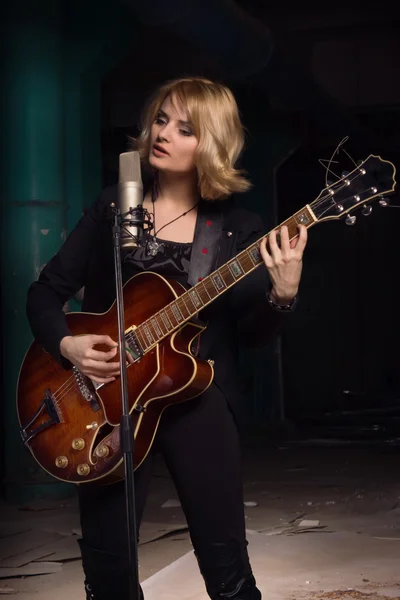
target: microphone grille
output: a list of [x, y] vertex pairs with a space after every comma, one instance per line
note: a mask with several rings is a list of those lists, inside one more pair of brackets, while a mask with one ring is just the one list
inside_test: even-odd
[[119, 183], [132, 182], [141, 182], [141, 175], [140, 156], [138, 151], [131, 151], [129, 152], [121, 153], [119, 156]]

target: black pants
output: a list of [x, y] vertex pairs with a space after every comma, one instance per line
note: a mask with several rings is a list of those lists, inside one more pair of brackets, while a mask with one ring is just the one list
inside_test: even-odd
[[[246, 542], [240, 454], [238, 432], [231, 412], [223, 395], [213, 383], [208, 390], [200, 397], [170, 408], [164, 411], [152, 450], [140, 467], [135, 472], [135, 481], [137, 521], [139, 527], [143, 512], [151, 478], [153, 457], [156, 452], [161, 452], [175, 484], [188, 525], [194, 549], [210, 598], [230, 598], [258, 600], [262, 596], [255, 586], [248, 558]], [[80, 485], [78, 490], [83, 538], [81, 542], [82, 556], [87, 585], [94, 600], [127, 600], [127, 538], [124, 481], [110, 486]]]

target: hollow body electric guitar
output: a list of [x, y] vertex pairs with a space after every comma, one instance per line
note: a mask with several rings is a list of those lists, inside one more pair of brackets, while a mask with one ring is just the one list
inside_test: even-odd
[[[134, 361], [127, 368], [129, 404], [135, 439], [134, 463], [135, 469], [142, 463], [151, 448], [162, 413], [166, 407], [198, 396], [211, 384], [213, 377], [212, 363], [195, 357], [190, 352], [192, 341], [205, 329], [194, 322], [197, 313], [263, 263], [259, 251], [261, 238], [187, 291], [180, 283], [169, 282], [153, 272], [141, 273], [131, 278], [123, 288], [126, 345]], [[102, 484], [113, 483], [124, 478], [123, 454], [120, 444], [121, 391], [119, 378], [107, 384], [96, 384], [76, 368], [65, 370], [35, 340], [28, 349], [22, 364], [17, 385], [17, 409], [22, 440], [42, 468], [57, 479], [72, 483], [96, 482]], [[282, 224], [288, 225], [290, 240], [298, 236], [298, 225], [303, 224], [308, 228], [322, 221], [341, 218], [359, 207], [366, 213], [372, 208], [367, 203], [376, 198], [385, 205], [384, 195], [395, 191], [395, 166], [375, 155], [371, 155], [353, 170], [325, 188], [314, 201], [304, 207]], [[114, 339], [118, 338], [116, 303], [104, 314], [70, 313], [66, 315], [68, 325], [73, 335], [108, 334]], [[348, 224], [356, 219], [350, 214], [346, 215]]]

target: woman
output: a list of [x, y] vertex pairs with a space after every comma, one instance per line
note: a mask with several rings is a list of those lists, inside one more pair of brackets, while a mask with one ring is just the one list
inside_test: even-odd
[[[209, 323], [196, 350], [200, 357], [214, 360], [215, 377], [212, 384], [201, 396], [169, 408], [163, 414], [151, 452], [135, 473], [137, 524], [141, 519], [151, 474], [152, 457], [161, 451], [175, 483], [187, 521], [194, 549], [210, 599], [254, 600], [262, 598], [252, 573], [247, 552], [237, 422], [240, 398], [235, 349], [238, 342], [253, 346], [267, 343], [294, 306], [301, 275], [303, 254], [307, 239], [307, 229], [300, 225], [298, 237], [290, 243], [287, 228], [281, 228], [279, 245], [274, 232], [259, 245], [264, 265], [255, 270], [200, 313], [200, 317]], [[143, 129], [136, 145], [151, 174], [144, 198], [144, 206], [152, 216], [153, 229], [141, 246], [123, 255], [124, 280], [143, 270], [151, 270], [190, 286], [263, 236], [261, 220], [252, 213], [234, 206], [232, 194], [246, 191], [250, 185], [243, 173], [234, 167], [244, 145], [244, 135], [235, 98], [225, 86], [199, 77], [173, 80], [157, 90], [145, 113]], [[117, 201], [116, 186], [106, 189], [78, 224], [58, 253], [45, 267], [28, 291], [27, 310], [33, 334], [43, 347], [67, 368], [74, 365], [95, 382], [105, 382], [118, 375], [117, 342], [106, 336], [71, 336], [62, 310], [66, 301], [81, 288], [86, 288], [82, 309], [89, 312], [105, 312], [115, 299], [111, 226], [108, 212], [111, 201]], [[127, 553], [124, 482], [107, 486], [79, 485], [78, 490], [82, 531], [81, 549], [88, 599], [105, 600], [128, 598]], [[109, 345], [107, 353], [94, 349], [100, 343]]]

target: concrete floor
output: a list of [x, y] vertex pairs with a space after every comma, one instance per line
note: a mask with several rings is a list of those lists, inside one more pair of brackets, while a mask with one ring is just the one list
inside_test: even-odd
[[[272, 440], [266, 435], [254, 434], [243, 441], [245, 501], [257, 504], [245, 507], [249, 546], [254, 572], [266, 600], [323, 599], [327, 598], [378, 600], [393, 598], [400, 600], [400, 491], [399, 470], [400, 446], [385, 442], [360, 444], [318, 440]], [[206, 600], [204, 588], [192, 555], [189, 537], [186, 529], [159, 538], [175, 526], [185, 527], [185, 519], [179, 506], [161, 508], [167, 500], [177, 500], [174, 487], [161, 460], [155, 472], [144, 519], [144, 536], [139, 548], [140, 576], [146, 591], [146, 600]], [[61, 505], [34, 504], [27, 510], [5, 504], [1, 505], [0, 535], [10, 534], [0, 540], [7, 549], [18, 529], [31, 529], [43, 543], [60, 543], [42, 537], [52, 533], [61, 537], [60, 544], [69, 543], [69, 549], [48, 556], [42, 560], [59, 563], [59, 571], [52, 574], [0, 579], [0, 594], [15, 593], [22, 600], [34, 599], [84, 600], [82, 568], [78, 553], [71, 545], [77, 543], [73, 532], [80, 527], [75, 499], [69, 499]], [[26, 547], [7, 553], [18, 558]], [[29, 555], [37, 567], [39, 560], [34, 553]], [[302, 528], [303, 520], [318, 521]], [[5, 563], [0, 560], [0, 577]]]

